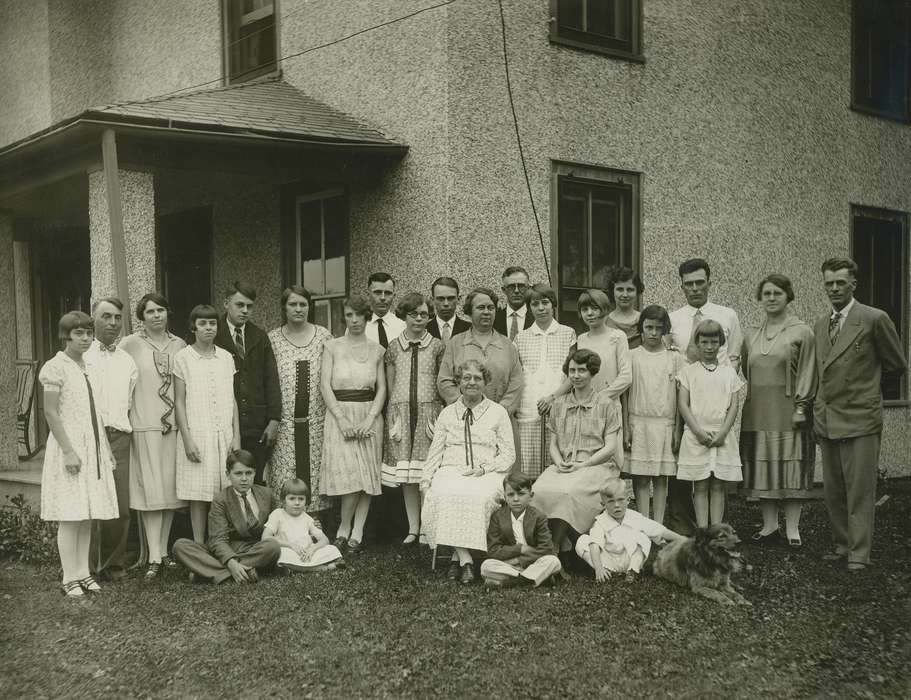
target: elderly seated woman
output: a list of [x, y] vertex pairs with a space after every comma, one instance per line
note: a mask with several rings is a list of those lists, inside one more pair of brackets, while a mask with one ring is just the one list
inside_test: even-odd
[[558, 397], [551, 406], [547, 425], [552, 434], [549, 450], [552, 463], [535, 482], [533, 505], [547, 515], [555, 546], [560, 553], [569, 549], [568, 537], [571, 529], [580, 534], [588, 532], [601, 509], [600, 492], [609, 478], [620, 475], [614, 458], [621, 447], [617, 435], [620, 424], [614, 401], [606, 392], [596, 392], [591, 382], [601, 367], [601, 357], [592, 350], [582, 349], [572, 352], [562, 367], [572, 386], [571, 392]]
[[484, 392], [492, 374], [482, 362], [472, 359], [463, 362], [456, 369], [461, 396], [441, 411], [434, 426], [434, 437], [425, 461], [421, 489], [425, 494], [422, 519], [428, 543], [433, 547], [441, 544], [454, 547], [449, 573], [450, 579], [469, 583], [474, 580], [473, 561], [469, 550], [487, 551], [486, 533], [490, 518], [502, 499], [502, 479], [515, 460], [514, 440], [509, 415], [503, 406], [487, 398]]

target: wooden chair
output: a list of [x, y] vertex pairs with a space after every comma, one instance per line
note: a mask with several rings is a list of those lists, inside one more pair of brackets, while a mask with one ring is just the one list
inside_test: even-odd
[[30, 428], [35, 395], [38, 383], [38, 362], [33, 360], [17, 360], [15, 364], [17, 375], [17, 415], [18, 443], [25, 448], [25, 455], [19, 455], [19, 461], [29, 460], [41, 450], [41, 444], [32, 447], [30, 441]]

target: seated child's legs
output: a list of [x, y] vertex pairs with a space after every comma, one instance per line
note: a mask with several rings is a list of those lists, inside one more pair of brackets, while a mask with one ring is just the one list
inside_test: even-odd
[[534, 585], [538, 586], [552, 576], [560, 572], [562, 566], [558, 557], [554, 555], [544, 555], [532, 563], [521, 572], [520, 576], [533, 581]]
[[600, 554], [602, 566], [608, 571], [612, 573], [621, 573], [630, 570], [630, 558], [625, 550], [619, 553], [615, 553], [609, 552], [604, 549], [587, 535], [581, 535], [577, 541], [576, 546], [576, 552], [590, 567], [594, 569], [590, 551], [590, 544], [596, 544], [600, 550]]
[[693, 501], [697, 526], [703, 528], [708, 526], [709, 522], [709, 485], [710, 479], [709, 478], [694, 482]]
[[511, 582], [519, 576], [521, 571], [520, 569], [505, 562], [497, 559], [488, 558], [483, 561], [481, 567], [480, 572], [482, 579], [486, 582], [492, 582], [497, 584], [501, 584], [505, 582]]

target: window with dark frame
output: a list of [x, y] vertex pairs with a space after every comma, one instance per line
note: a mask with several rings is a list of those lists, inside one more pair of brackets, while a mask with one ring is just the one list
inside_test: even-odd
[[314, 322], [327, 328], [337, 337], [345, 332], [343, 301], [347, 293], [349, 261], [349, 247], [347, 201], [341, 189], [298, 196], [296, 205], [295, 268], [292, 278], [295, 283], [302, 285], [313, 295], [312, 306], [312, 317]]
[[642, 61], [642, 0], [550, 0], [551, 21], [550, 26], [550, 42], [596, 52], [630, 60]]
[[911, 26], [911, 4], [906, 0], [853, 0], [852, 11], [852, 109], [891, 119], [907, 122], [911, 117], [909, 110], [909, 63], [911, 44], [908, 37]]
[[[904, 212], [866, 207], [854, 205], [852, 209], [852, 225], [851, 248], [852, 256], [859, 268], [855, 295], [859, 301], [885, 311], [893, 321], [901, 339], [905, 354], [908, 353], [909, 316], [907, 283], [909, 271], [908, 230], [908, 214]], [[883, 396], [886, 401], [905, 401], [909, 398], [906, 373], [883, 375], [882, 386]]]
[[277, 0], [223, 0], [223, 7], [226, 73], [228, 83], [244, 82], [253, 78], [275, 72], [278, 67], [278, 34], [277, 21], [278, 15]]
[[578, 313], [577, 302], [579, 295], [587, 288], [605, 289], [612, 269], [618, 266], [638, 267], [638, 213], [639, 179], [637, 174], [564, 164], [559, 164], [556, 169], [554, 198], [556, 231], [556, 266], [561, 323], [585, 330]]

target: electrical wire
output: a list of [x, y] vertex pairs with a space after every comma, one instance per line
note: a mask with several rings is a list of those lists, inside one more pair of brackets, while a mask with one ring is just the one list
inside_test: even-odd
[[529, 178], [512, 91], [507, 46], [506, 26], [502, 0], [497, 0], [498, 5], [502, 38], [503, 59], [505, 72], [507, 90], [516, 138], [519, 156], [538, 235], [545, 270], [549, 286], [553, 284], [547, 257], [545, 244]]

